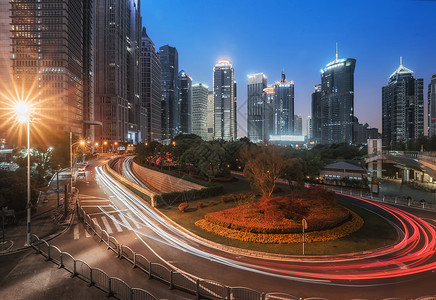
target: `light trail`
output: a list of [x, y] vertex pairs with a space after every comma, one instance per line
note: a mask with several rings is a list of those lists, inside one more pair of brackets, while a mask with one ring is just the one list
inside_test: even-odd
[[[264, 259], [241, 255], [240, 253], [215, 249], [205, 241], [172, 224], [159, 213], [144, 203], [129, 191], [125, 189], [117, 182], [104, 172], [100, 166], [96, 170], [100, 183], [110, 190], [135, 216], [144, 227], [152, 232], [147, 234], [143, 230], [129, 229], [135, 232], [152, 251], [144, 239], [149, 239], [162, 244], [195, 256], [231, 267], [256, 273], [299, 281], [343, 285], [356, 285], [356, 282], [347, 284], [332, 283], [331, 281], [363, 281], [359, 286], [369, 286], [369, 280], [397, 278], [429, 271], [436, 269], [435, 255], [436, 251], [436, 236], [435, 229], [425, 221], [413, 215], [395, 207], [356, 197], [351, 197], [367, 203], [389, 214], [390, 218], [396, 221], [402, 233], [398, 242], [391, 246], [357, 253], [306, 257], [291, 256], [287, 258], [279, 257], [275, 259]], [[129, 168], [126, 162], [123, 166], [123, 171], [127, 173]], [[118, 222], [111, 213], [107, 212], [107, 216]], [[162, 257], [158, 256], [170, 266], [176, 268]], [[114, 206], [113, 209], [123, 213], [120, 208]], [[104, 208], [99, 208], [104, 212]], [[123, 214], [126, 218], [128, 214]]]

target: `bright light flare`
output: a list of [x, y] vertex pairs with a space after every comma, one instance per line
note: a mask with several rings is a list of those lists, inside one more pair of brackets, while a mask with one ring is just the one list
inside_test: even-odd
[[17, 119], [20, 123], [24, 123], [29, 121], [30, 117], [30, 108], [28, 104], [24, 102], [19, 102], [15, 105], [14, 109]]

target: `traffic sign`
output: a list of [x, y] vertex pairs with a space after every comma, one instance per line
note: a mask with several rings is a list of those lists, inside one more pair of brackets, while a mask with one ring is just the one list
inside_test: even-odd
[[72, 178], [72, 175], [70, 174], [64, 174], [60, 176], [60, 177], [64, 179], [68, 179]]

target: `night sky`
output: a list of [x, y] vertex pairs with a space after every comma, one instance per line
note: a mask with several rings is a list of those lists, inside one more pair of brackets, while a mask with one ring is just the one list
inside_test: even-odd
[[238, 137], [246, 136], [246, 114], [247, 74], [262, 72], [268, 77], [268, 84], [280, 79], [282, 68], [287, 75], [287, 80], [295, 80], [295, 113], [303, 115], [303, 126], [306, 127], [306, 117], [311, 114], [310, 102], [314, 84], [320, 83], [320, 69], [335, 58], [335, 43], [339, 43], [339, 58], [356, 58], [355, 85], [355, 114], [361, 123], [366, 123], [381, 130], [381, 87], [386, 85], [389, 77], [399, 65], [399, 57], [403, 56], [404, 65], [415, 72], [418, 78], [424, 78], [426, 106], [427, 110], [427, 87], [432, 74], [436, 73], [436, 1], [392, 0], [339, 1], [289, 0], [276, 1], [258, 0], [141, 0], [141, 11], [144, 26], [157, 47], [167, 44], [176, 47], [179, 53], [179, 70], [184, 70], [193, 78], [193, 82], [204, 82], [212, 90], [212, 72], [216, 61], [221, 58], [228, 58], [232, 61], [238, 86]]

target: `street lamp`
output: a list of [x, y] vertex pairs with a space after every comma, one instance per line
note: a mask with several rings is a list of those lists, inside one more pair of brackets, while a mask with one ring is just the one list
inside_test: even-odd
[[72, 193], [73, 181], [73, 146], [77, 144], [84, 145], [85, 145], [85, 141], [81, 140], [77, 142], [73, 143], [72, 142], [72, 132], [70, 132], [70, 173], [71, 171], [70, 186], [71, 191]]
[[15, 112], [18, 122], [23, 123], [27, 123], [27, 236], [26, 245], [30, 245], [31, 240], [30, 233], [31, 212], [31, 208], [30, 179], [30, 126], [31, 116], [30, 109], [29, 105], [23, 102], [19, 102], [15, 107]]

